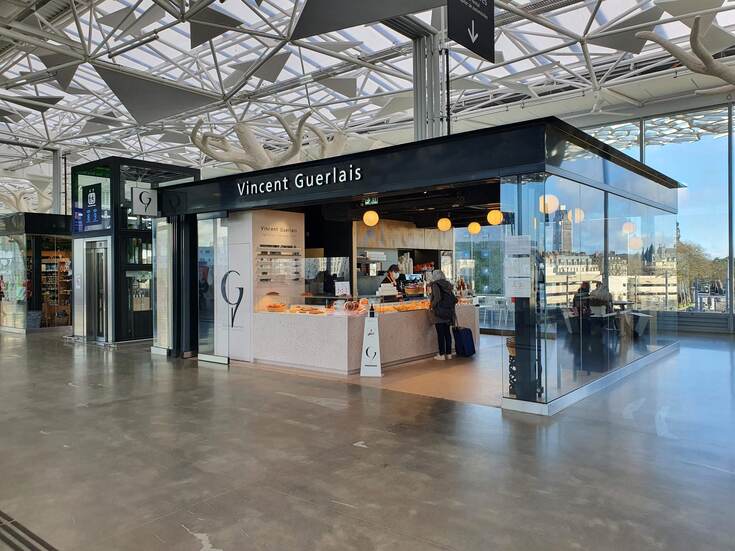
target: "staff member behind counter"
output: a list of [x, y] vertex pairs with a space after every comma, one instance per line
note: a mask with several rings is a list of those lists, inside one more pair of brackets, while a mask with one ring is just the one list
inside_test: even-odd
[[[384, 279], [382, 280], [381, 284], [390, 284], [394, 286], [397, 290], [397, 294], [396, 299], [404, 293], [405, 278], [400, 272], [398, 265], [394, 264], [389, 267], [389, 268]], [[384, 297], [388, 300], [390, 300], [389, 297]]]

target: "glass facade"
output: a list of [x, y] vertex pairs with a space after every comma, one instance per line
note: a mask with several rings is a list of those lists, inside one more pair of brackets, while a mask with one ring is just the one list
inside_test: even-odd
[[[218, 219], [198, 220], [197, 225], [198, 250], [197, 254], [198, 296], [198, 318], [199, 322], [198, 337], [198, 347], [199, 355], [217, 356], [224, 358], [228, 357], [229, 348], [228, 333], [229, 323], [222, 324], [229, 321], [228, 315], [222, 316], [218, 310], [224, 307], [221, 290], [217, 286], [229, 268], [228, 263], [228, 229], [226, 219]], [[222, 310], [227, 313], [227, 307]]]
[[28, 293], [28, 271], [26, 249], [26, 235], [11, 235], [9, 236], [0, 236], [0, 326], [19, 329], [24, 329], [26, 325], [26, 305]]
[[71, 239], [62, 237], [19, 234], [0, 236], [0, 326], [15, 329], [34, 329], [67, 326], [71, 324], [71, 280], [72, 268]]
[[156, 218], [153, 224], [153, 248], [155, 252], [152, 259], [154, 279], [153, 292], [154, 314], [153, 318], [154, 338], [154, 346], [161, 349], [170, 349], [173, 345], [172, 333], [173, 311], [172, 281], [173, 277], [173, 227], [163, 218]]
[[[677, 330], [676, 310], [677, 306], [676, 216], [675, 212], [549, 173], [521, 176], [517, 180], [518, 207], [511, 214], [516, 222], [505, 227], [502, 262], [504, 278], [503, 287], [514, 316], [509, 324], [514, 335], [506, 339], [504, 350], [503, 397], [548, 403], [605, 375], [675, 342]], [[587, 157], [579, 166], [594, 167], [593, 153], [586, 152]]]
[[675, 228], [673, 245], [676, 250], [676, 292], [672, 294], [671, 283], [661, 293], [670, 304], [673, 299], [679, 312], [725, 314], [732, 313], [730, 261], [730, 245], [733, 237], [728, 238], [731, 210], [728, 206], [731, 182], [731, 157], [729, 138], [733, 127], [730, 109], [726, 107], [665, 115], [637, 121], [592, 128], [587, 131], [601, 140], [634, 157], [630, 137], [636, 128], [644, 130], [640, 148], [643, 152], [643, 162], [681, 182], [687, 187], [678, 190], [678, 220]]

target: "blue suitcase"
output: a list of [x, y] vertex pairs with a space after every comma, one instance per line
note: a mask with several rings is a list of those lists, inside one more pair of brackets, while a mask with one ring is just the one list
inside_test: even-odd
[[474, 355], [476, 351], [472, 332], [469, 328], [461, 327], [453, 327], [452, 330], [455, 343], [456, 355], [463, 357], [470, 357]]

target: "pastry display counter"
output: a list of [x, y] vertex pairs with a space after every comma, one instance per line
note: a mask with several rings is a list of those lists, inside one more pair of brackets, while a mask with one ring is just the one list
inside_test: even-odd
[[[366, 313], [358, 311], [340, 311], [321, 308], [323, 313], [295, 313], [289, 308], [282, 312], [258, 312], [254, 314], [253, 334], [254, 360], [259, 363], [328, 373], [338, 375], [346, 375], [359, 372], [363, 333]], [[438, 352], [436, 334], [428, 310], [420, 308], [412, 303], [399, 303], [395, 305], [379, 305], [378, 309], [384, 309], [383, 313], [378, 313], [382, 361], [384, 369], [433, 356]], [[471, 328], [476, 342], [479, 342], [479, 310], [474, 305], [458, 304], [457, 311], [458, 325]], [[403, 311], [395, 310], [403, 304], [407, 305]]]

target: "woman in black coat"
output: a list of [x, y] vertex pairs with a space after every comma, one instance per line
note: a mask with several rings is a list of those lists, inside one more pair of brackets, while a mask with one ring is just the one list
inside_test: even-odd
[[458, 301], [453, 291], [452, 285], [446, 278], [444, 273], [440, 270], [435, 270], [432, 275], [430, 310], [437, 333], [439, 353], [433, 358], [436, 360], [452, 359], [452, 344], [451, 327], [455, 322], [456, 318], [455, 307]]

